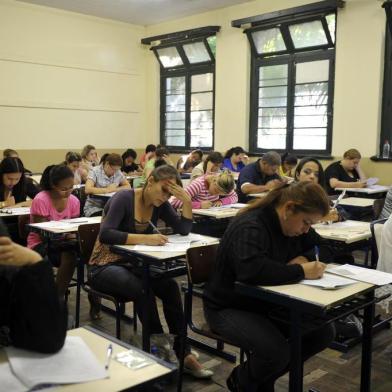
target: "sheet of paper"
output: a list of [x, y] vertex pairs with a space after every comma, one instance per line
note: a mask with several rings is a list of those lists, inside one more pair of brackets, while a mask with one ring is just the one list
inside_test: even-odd
[[17, 207], [13, 208], [9, 207], [11, 208], [6, 208], [0, 209], [0, 213], [14, 214], [23, 215], [28, 215], [30, 212], [30, 207]]
[[0, 381], [1, 379], [0, 391], [24, 392], [29, 390], [15, 375], [14, 375], [10, 366], [8, 362], [0, 365]]
[[132, 249], [136, 251], [149, 252], [186, 252], [187, 249], [190, 248], [190, 242], [186, 243], [171, 243], [169, 242], [164, 245], [160, 246], [142, 245], [135, 245]]
[[386, 186], [376, 184], [374, 185], [369, 186], [370, 189], [375, 190], [384, 190], [389, 188], [390, 187]]
[[232, 203], [234, 204], [230, 204], [222, 206], [220, 207], [222, 208], [231, 208], [240, 209], [245, 207], [248, 205], [245, 203]]
[[68, 230], [75, 227], [78, 227], [79, 223], [73, 223], [61, 221], [49, 221], [47, 222], [43, 222], [32, 224], [32, 226], [37, 227], [44, 229], [49, 229], [64, 230]]
[[366, 181], [367, 186], [370, 187], [376, 185], [379, 180], [379, 178], [374, 177], [372, 178], [368, 178]]
[[300, 282], [299, 283], [311, 286], [314, 286], [319, 287], [325, 289], [335, 289], [349, 285], [357, 283], [357, 281], [350, 279], [344, 278], [337, 276], [335, 276], [331, 274], [325, 273], [321, 279], [311, 280], [305, 279]]
[[[30, 388], [42, 384], [66, 384], [79, 383], [102, 379], [107, 377], [107, 373], [104, 368], [104, 364], [98, 361], [81, 337], [67, 336], [64, 347], [58, 353], [50, 355], [43, 354], [10, 347], [5, 348], [13, 372], [24, 384]], [[105, 358], [105, 353], [102, 353], [102, 357]]]
[[332, 268], [327, 271], [331, 273], [364, 282], [380, 286], [392, 283], [392, 274], [384, 272], [348, 264], [344, 264], [344, 265]]
[[178, 244], [184, 243], [189, 244], [192, 242], [194, 242], [201, 241], [203, 237], [202, 235], [194, 233], [189, 233], [189, 234], [185, 236], [178, 234], [173, 235], [169, 235], [168, 238], [169, 243]]

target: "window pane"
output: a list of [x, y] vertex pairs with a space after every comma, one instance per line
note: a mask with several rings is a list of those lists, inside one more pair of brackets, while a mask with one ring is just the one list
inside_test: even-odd
[[185, 94], [185, 77], [174, 77], [170, 78], [166, 78], [166, 94]]
[[299, 63], [296, 64], [296, 84], [311, 82], [322, 81], [328, 81], [329, 77], [329, 60], [320, 60], [318, 61], [314, 61]]
[[212, 91], [213, 89], [213, 73], [205, 73], [207, 74], [203, 74], [193, 75], [191, 78], [191, 89], [192, 93], [197, 92], [201, 92]]
[[269, 53], [286, 50], [285, 44], [279, 28], [273, 28], [271, 29], [265, 30], [252, 32], [251, 35], [258, 54]]
[[179, 130], [167, 129], [165, 132], [165, 136], [166, 145], [171, 146], [185, 146], [185, 130]]
[[274, 86], [283, 85], [287, 85], [288, 69], [288, 65], [284, 64], [283, 65], [265, 66], [259, 68], [259, 87]]
[[212, 54], [213, 52], [214, 57], [216, 57], [216, 37], [215, 35], [207, 38], [207, 41], [211, 50]]
[[307, 83], [309, 84], [296, 85], [295, 90], [295, 106], [311, 106], [326, 105], [328, 100], [328, 83]]
[[327, 105], [320, 106], [313, 106], [295, 107], [294, 116], [294, 128], [305, 128], [322, 127], [326, 127], [328, 119], [327, 116]]
[[204, 42], [195, 42], [197, 43], [184, 44], [183, 47], [188, 60], [191, 64], [209, 61], [211, 61], [210, 55], [209, 54], [205, 46]]
[[168, 112], [185, 111], [185, 95], [167, 95], [166, 98], [166, 111]]
[[192, 148], [195, 147], [212, 147], [213, 143], [213, 134], [212, 129], [208, 130], [206, 129], [202, 129], [204, 130], [192, 130], [191, 133], [191, 138], [190, 145]]
[[286, 129], [258, 129], [257, 140], [257, 148], [268, 149], [286, 149]]
[[192, 94], [191, 97], [191, 111], [198, 110], [212, 109], [213, 107], [213, 96], [212, 92], [208, 92], [210, 93], [200, 93]]
[[327, 112], [327, 105], [321, 105], [319, 106], [311, 106], [295, 107], [295, 114], [296, 116], [303, 115], [325, 115]]
[[183, 65], [183, 62], [178, 52], [176, 47], [167, 47], [169, 48], [165, 48], [157, 49], [157, 51], [158, 55], [161, 62], [165, 68], [179, 66], [179, 65]]
[[325, 34], [324, 29], [320, 20], [316, 21], [308, 22], [298, 24], [290, 25], [289, 29], [295, 48], [303, 48], [308, 47], [329, 44]]
[[[266, 109], [259, 109], [258, 123], [258, 127], [261, 128], [283, 128], [285, 129], [287, 125], [286, 108], [283, 109], [283, 113], [279, 115], [275, 112], [274, 114], [269, 115], [264, 111], [266, 110], [270, 110], [270, 108]], [[277, 108], [272, 108], [273, 111]]]
[[191, 112], [191, 130], [202, 129], [212, 129], [213, 123], [213, 117], [212, 110], [207, 110], [205, 111], [199, 111]]
[[331, 37], [333, 43], [335, 43], [336, 22], [336, 15], [334, 14], [330, 14], [326, 16], [326, 20], [328, 25], [328, 27]]
[[299, 128], [300, 129], [294, 129], [294, 133], [293, 148], [297, 150], [325, 150], [327, 146], [327, 128], [307, 128], [303, 129]]

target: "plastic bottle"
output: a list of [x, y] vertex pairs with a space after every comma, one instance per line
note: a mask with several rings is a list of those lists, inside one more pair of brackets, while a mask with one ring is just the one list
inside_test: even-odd
[[389, 144], [388, 140], [385, 140], [382, 152], [382, 158], [387, 159], [389, 158], [390, 150], [390, 142]]

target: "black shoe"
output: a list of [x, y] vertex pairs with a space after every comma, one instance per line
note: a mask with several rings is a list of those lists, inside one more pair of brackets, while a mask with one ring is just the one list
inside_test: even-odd
[[99, 320], [102, 318], [100, 313], [101, 305], [101, 299], [97, 296], [93, 294], [89, 293], [88, 295], [88, 299], [90, 303], [90, 309], [89, 313], [91, 321], [92, 320]]
[[242, 390], [239, 383], [238, 370], [239, 372], [239, 365], [232, 370], [232, 371], [230, 375], [226, 381], [227, 388], [232, 392], [242, 392]]

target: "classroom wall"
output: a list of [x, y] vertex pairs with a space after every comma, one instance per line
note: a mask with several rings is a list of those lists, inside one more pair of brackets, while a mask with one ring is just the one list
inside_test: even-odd
[[[353, 147], [359, 149], [364, 157], [363, 166], [369, 175], [376, 175], [387, 182], [392, 184], [392, 174], [387, 163], [374, 163], [368, 158], [378, 152], [384, 52], [385, 14], [380, 2], [372, 0], [347, 0], [345, 8], [339, 10], [338, 18], [336, 56], [333, 136], [332, 155], [339, 159], [346, 149]], [[315, 1], [289, 0], [261, 1], [250, 2], [157, 25], [147, 27], [147, 35], [151, 36], [209, 25], [221, 25], [221, 30], [217, 37], [216, 80], [215, 143], [215, 150], [223, 151], [234, 145], [248, 146], [250, 79], [250, 50], [247, 38], [242, 30], [230, 27], [232, 20], [306, 4]], [[155, 141], [159, 139], [159, 68], [155, 58], [151, 52], [148, 58], [148, 95], [151, 103], [148, 107], [148, 128], [153, 129]], [[323, 165], [328, 165], [331, 161], [324, 161]]]
[[145, 53], [140, 44], [140, 40], [145, 34], [145, 27], [127, 24], [8, 0], [0, 0], [0, 149], [11, 147], [19, 151], [22, 157], [26, 159], [26, 166], [40, 171], [48, 161], [62, 159], [64, 151], [81, 149], [84, 144], [93, 144], [98, 148], [118, 149], [122, 151], [127, 147], [143, 147], [151, 140], [146, 131], [146, 88]]

